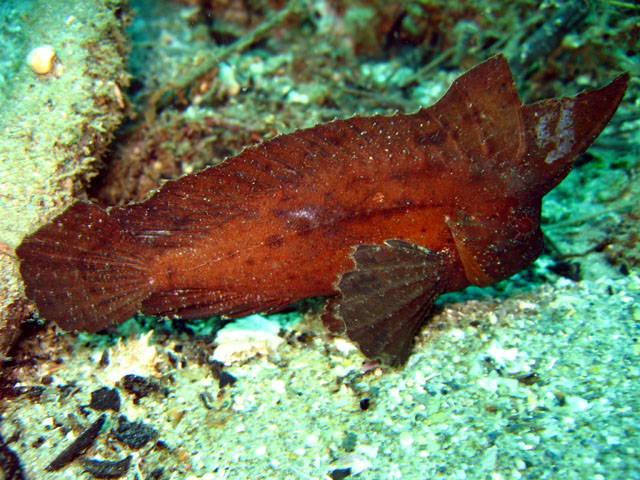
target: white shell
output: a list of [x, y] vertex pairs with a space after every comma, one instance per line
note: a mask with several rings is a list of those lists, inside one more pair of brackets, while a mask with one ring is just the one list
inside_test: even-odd
[[54, 68], [56, 61], [56, 53], [53, 47], [48, 45], [44, 45], [34, 49], [28, 54], [27, 59], [28, 64], [35, 73], [42, 74], [50, 73]]

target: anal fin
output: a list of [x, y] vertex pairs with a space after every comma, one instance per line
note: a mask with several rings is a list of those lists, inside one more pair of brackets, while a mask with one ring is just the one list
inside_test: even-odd
[[349, 338], [357, 343], [364, 354], [369, 357], [378, 357], [392, 365], [404, 362], [408, 356], [416, 333], [432, 306], [434, 300], [441, 291], [441, 280], [446, 264], [446, 254], [433, 251], [405, 241], [393, 239], [385, 241], [383, 245], [359, 245], [352, 254], [355, 268], [342, 276], [337, 286], [341, 294], [322, 319], [330, 326], [341, 322]]

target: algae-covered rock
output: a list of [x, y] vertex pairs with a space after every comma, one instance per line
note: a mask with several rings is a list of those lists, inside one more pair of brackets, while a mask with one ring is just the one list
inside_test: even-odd
[[[19, 324], [30, 310], [21, 300], [21, 284], [14, 250], [25, 236], [66, 206], [84, 181], [94, 175], [97, 162], [122, 119], [125, 106], [121, 90], [129, 82], [125, 67], [127, 44], [122, 30], [126, 15], [126, 0], [63, 0], [55, 2], [36, 0], [13, 0], [0, 3], [0, 17], [5, 19], [0, 27], [0, 50], [4, 51], [0, 65], [0, 250], [0, 356], [5, 354]], [[44, 45], [56, 52], [50, 69], [34, 69], [27, 60], [29, 53]]]

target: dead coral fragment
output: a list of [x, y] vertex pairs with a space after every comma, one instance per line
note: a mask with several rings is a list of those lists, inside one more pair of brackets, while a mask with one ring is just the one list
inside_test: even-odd
[[111, 348], [109, 356], [110, 358], [109, 366], [105, 369], [105, 373], [104, 377], [107, 382], [114, 384], [124, 376], [130, 374], [142, 377], [157, 376], [158, 373], [155, 367], [159, 360], [157, 351], [155, 346], [149, 344], [150, 338], [153, 332], [151, 331], [146, 334], [131, 338], [125, 342], [119, 340], [115, 347]]
[[235, 363], [242, 363], [258, 355], [268, 356], [274, 353], [284, 341], [278, 334], [280, 326], [260, 315], [256, 314], [236, 321], [224, 327], [217, 333], [216, 340], [217, 346], [212, 359], [226, 365], [231, 365]]

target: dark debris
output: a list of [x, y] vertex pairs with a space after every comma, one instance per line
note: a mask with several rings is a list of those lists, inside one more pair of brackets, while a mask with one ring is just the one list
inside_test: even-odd
[[2, 436], [0, 434], [0, 477], [4, 480], [24, 480], [25, 478], [20, 461], [17, 455], [5, 442]]
[[99, 434], [106, 420], [106, 415], [102, 414], [89, 428], [85, 430], [66, 448], [46, 467], [46, 471], [55, 471], [60, 469], [72, 461], [80, 455], [90, 446], [91, 446]]
[[331, 473], [330, 471], [329, 477], [333, 480], [342, 480], [346, 478], [351, 475], [351, 469], [349, 468], [337, 468], [339, 469], [334, 469]]
[[148, 396], [153, 393], [161, 391], [162, 389], [159, 384], [149, 379], [133, 374], [128, 374], [123, 377], [120, 382], [125, 391], [134, 395], [138, 399]]
[[579, 263], [575, 262], [570, 262], [560, 261], [548, 267], [549, 270], [558, 275], [569, 279], [577, 282], [582, 279], [581, 268]]
[[236, 383], [237, 379], [236, 377], [229, 373], [225, 371], [221, 371], [218, 379], [219, 381], [219, 388], [222, 389], [226, 387], [227, 386], [232, 386]]
[[25, 395], [31, 400], [38, 401], [45, 389], [45, 387], [39, 386], [28, 386], [30, 387], [22, 386], [17, 387], [15, 386], [10, 386], [4, 387], [0, 386], [0, 398], [15, 398], [20, 396]]
[[111, 389], [104, 387], [91, 392], [91, 401], [89, 407], [95, 410], [100, 411], [113, 410], [114, 412], [118, 412], [120, 408], [120, 397], [116, 389]]
[[218, 380], [219, 384], [219, 388], [222, 389], [228, 386], [232, 386], [237, 382], [237, 378], [232, 375], [224, 370], [224, 365], [220, 362], [213, 360], [207, 360], [207, 364], [208, 364], [214, 377]]
[[156, 438], [158, 434], [156, 430], [149, 426], [141, 422], [129, 422], [127, 417], [121, 415], [118, 420], [118, 427], [111, 432], [117, 440], [133, 449], [138, 449], [142, 447], [150, 441]]
[[119, 478], [125, 475], [129, 468], [132, 456], [130, 455], [123, 459], [118, 461], [113, 461], [89, 459], [82, 459], [81, 463], [85, 471], [95, 478]]

